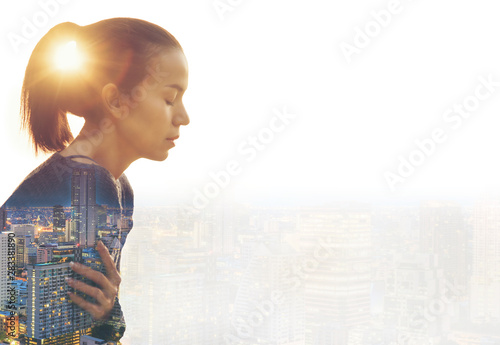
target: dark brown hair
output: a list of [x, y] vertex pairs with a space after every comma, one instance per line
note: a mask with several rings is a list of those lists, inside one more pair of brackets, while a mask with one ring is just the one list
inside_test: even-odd
[[[98, 116], [101, 107], [100, 92], [105, 84], [111, 82], [116, 84], [121, 92], [128, 92], [146, 77], [146, 67], [152, 58], [164, 50], [172, 48], [182, 50], [178, 41], [167, 31], [159, 26], [146, 21], [132, 18], [111, 18], [85, 26], [80, 26], [70, 22], [62, 23], [55, 26], [38, 42], [31, 55], [25, 73], [21, 96], [21, 107], [22, 127], [28, 130], [36, 152], [40, 150], [44, 152], [58, 151], [64, 149], [73, 139], [67, 120], [67, 112], [89, 119]], [[56, 47], [74, 40], [86, 56], [84, 67], [81, 71], [70, 72], [57, 70], [54, 66], [53, 57]]]

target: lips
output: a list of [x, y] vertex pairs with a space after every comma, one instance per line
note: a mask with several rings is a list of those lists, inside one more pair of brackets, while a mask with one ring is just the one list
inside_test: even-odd
[[168, 140], [175, 140], [179, 138], [179, 136], [174, 137], [168, 138], [166, 139]]

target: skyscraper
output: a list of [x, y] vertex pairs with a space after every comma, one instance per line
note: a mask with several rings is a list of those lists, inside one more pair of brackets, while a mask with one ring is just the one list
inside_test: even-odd
[[8, 285], [9, 278], [7, 274], [9, 258], [8, 252], [9, 246], [9, 238], [13, 238], [11, 232], [2, 232], [0, 235], [0, 270], [2, 273], [0, 276], [0, 305], [4, 306], [7, 301], [8, 295]]
[[442, 269], [445, 277], [448, 282], [460, 289], [465, 289], [467, 285], [467, 260], [466, 256], [467, 238], [464, 225], [464, 218], [461, 206], [450, 202], [427, 201], [420, 206], [420, 251], [437, 255], [438, 259], [438, 267]]
[[0, 207], [0, 232], [6, 229], [7, 212], [5, 207]]
[[72, 227], [69, 240], [74, 241], [85, 247], [90, 247], [95, 245], [96, 231], [96, 189], [95, 170], [92, 168], [75, 168], [73, 172], [71, 184]]
[[90, 329], [90, 321], [86, 313], [81, 308], [70, 302], [67, 293], [70, 289], [65, 281], [65, 277], [74, 277], [74, 273], [69, 266], [69, 262], [62, 262], [60, 263], [37, 264], [28, 266], [27, 336], [29, 341], [28, 344], [79, 344], [79, 338], [80, 334], [86, 334]]
[[65, 215], [63, 206], [59, 205], [55, 205], [53, 208], [53, 231], [57, 232], [58, 231], [63, 231], [64, 228], [65, 230], [66, 224], [66, 217]]
[[472, 266], [471, 287], [471, 322], [486, 325], [497, 325], [500, 321], [500, 251], [500, 200], [484, 200], [475, 204], [473, 216]]
[[30, 237], [22, 236], [16, 236], [16, 262], [17, 260], [16, 265], [18, 268], [25, 267], [25, 266], [28, 262], [28, 258], [27, 243], [30, 239]]
[[50, 251], [50, 257], [55, 262], [28, 265], [28, 296], [26, 309], [27, 313], [27, 328], [28, 344], [78, 344], [79, 336], [88, 332], [91, 325], [91, 321], [89, 315], [67, 297], [67, 291], [74, 291], [65, 283], [65, 277], [77, 278], [75, 273], [69, 266], [69, 261], [82, 262], [82, 248], [72, 243], [62, 243], [58, 245], [54, 245], [45, 248]]
[[11, 227], [11, 231], [15, 233], [16, 237], [21, 236], [30, 236], [32, 242], [35, 238], [35, 226], [32, 224], [12, 224]]
[[371, 276], [370, 263], [372, 259], [371, 222], [371, 210], [363, 205], [347, 205], [338, 207], [310, 209], [303, 209], [299, 215], [299, 221], [300, 239], [299, 246], [308, 263], [311, 267], [305, 265], [306, 271], [295, 276], [302, 281], [304, 286], [306, 334], [306, 345], [319, 345], [324, 343], [318, 341], [314, 332], [323, 328], [331, 326], [348, 331], [352, 327], [359, 326], [367, 323], [370, 318], [370, 300]]
[[[438, 267], [438, 254], [421, 253], [411, 254], [404, 253], [398, 256], [395, 269], [387, 280], [387, 292], [385, 298], [386, 315], [388, 322], [396, 327], [400, 339], [411, 339], [416, 344], [428, 343], [429, 339], [433, 339], [434, 343], [439, 343], [442, 334], [446, 334], [449, 330], [450, 317], [460, 295], [454, 288], [452, 282], [446, 280], [443, 274], [443, 270]], [[433, 308], [437, 302], [441, 308], [437, 313]]]
[[271, 243], [267, 245], [261, 243], [255, 251], [243, 275], [242, 280], [235, 299], [232, 323], [237, 334], [241, 340], [245, 340], [244, 344], [266, 344], [287, 345], [304, 344], [305, 337], [304, 324], [304, 302], [303, 287], [294, 278], [294, 268], [299, 267], [302, 259], [297, 253], [286, 244], [279, 244]]

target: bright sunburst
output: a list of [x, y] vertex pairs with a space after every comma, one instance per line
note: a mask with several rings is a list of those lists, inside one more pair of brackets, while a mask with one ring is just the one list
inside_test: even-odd
[[73, 71], [78, 69], [82, 66], [83, 58], [81, 53], [78, 48], [76, 41], [71, 41], [65, 44], [64, 44], [57, 49], [54, 58], [55, 68], [66, 71]]

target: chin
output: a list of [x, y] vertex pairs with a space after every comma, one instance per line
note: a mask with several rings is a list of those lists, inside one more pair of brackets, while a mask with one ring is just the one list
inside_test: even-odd
[[150, 152], [147, 154], [143, 155], [143, 158], [154, 161], [163, 161], [167, 159], [168, 155], [168, 150], [155, 150], [157, 151]]
[[158, 161], [163, 161], [167, 159], [168, 157], [168, 151], [163, 153], [162, 153], [155, 155], [155, 157], [151, 159], [153, 160]]

